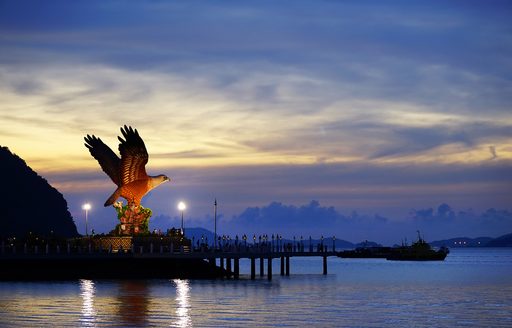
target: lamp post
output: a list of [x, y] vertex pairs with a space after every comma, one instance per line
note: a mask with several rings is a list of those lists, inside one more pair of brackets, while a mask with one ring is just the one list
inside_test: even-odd
[[178, 208], [181, 212], [181, 231], [183, 236], [184, 234], [184, 222], [183, 218], [184, 214], [184, 210], [186, 209], [186, 204], [182, 201], [181, 200], [178, 204]]
[[217, 210], [217, 201], [215, 197], [214, 204], [214, 234], [215, 238], [213, 239], [215, 240], [214, 247], [214, 251], [217, 247], [217, 226], [216, 222]]
[[82, 208], [85, 212], [85, 224], [86, 236], [88, 236], [88, 212], [91, 208], [91, 205], [89, 203], [85, 203], [82, 207]]

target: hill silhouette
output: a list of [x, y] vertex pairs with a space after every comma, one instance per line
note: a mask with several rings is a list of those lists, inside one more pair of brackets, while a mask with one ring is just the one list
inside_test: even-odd
[[484, 247], [494, 239], [490, 237], [480, 237], [476, 238], [462, 237], [456, 237], [454, 238], [441, 240], [430, 242], [431, 246], [438, 247], [446, 246], [451, 248], [470, 247]]
[[508, 233], [510, 234], [503, 235], [488, 242], [485, 246], [488, 247], [512, 247], [512, 233]]
[[31, 169], [21, 158], [14, 154], [6, 147], [0, 146], [0, 170], [3, 174], [0, 192], [0, 237], [24, 237], [30, 232], [38, 235], [47, 236], [51, 234], [62, 237], [71, 237], [78, 236], [77, 228], [68, 210], [67, 203], [62, 194], [54, 188], [43, 178]]

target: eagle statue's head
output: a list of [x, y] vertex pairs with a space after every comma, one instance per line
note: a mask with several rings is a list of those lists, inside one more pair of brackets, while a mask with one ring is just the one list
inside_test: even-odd
[[151, 177], [151, 183], [153, 188], [154, 188], [163, 183], [171, 180], [170, 178], [165, 175], [161, 174], [162, 175], [152, 176]]

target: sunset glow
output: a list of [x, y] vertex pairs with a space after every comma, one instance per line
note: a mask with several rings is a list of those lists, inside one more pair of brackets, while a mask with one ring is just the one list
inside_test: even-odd
[[[145, 199], [157, 215], [174, 216], [168, 202], [175, 204], [179, 194], [195, 201], [188, 217], [207, 222], [212, 199], [221, 193], [226, 219], [249, 207], [279, 201], [305, 205], [312, 200], [350, 212], [376, 213], [403, 219], [411, 208], [433, 207], [446, 202], [460, 209], [505, 208], [512, 202], [511, 176], [512, 158], [512, 119], [509, 69], [512, 47], [508, 39], [510, 23], [499, 8], [491, 6], [447, 4], [437, 6], [328, 3], [321, 6], [301, 0], [291, 12], [282, 4], [268, 2], [257, 7], [223, 2], [196, 7], [183, 4], [140, 2], [132, 6], [104, 5], [94, 2], [87, 5], [60, 4], [58, 9], [66, 19], [53, 17], [57, 5], [47, 5], [32, 14], [38, 19], [29, 19], [22, 4], [11, 4], [1, 11], [0, 97], [0, 141], [63, 193], [75, 218], [80, 216], [81, 198], [100, 204], [113, 192], [111, 184], [83, 146], [83, 136], [94, 133], [117, 153], [119, 129], [124, 123], [137, 128], [145, 142], [150, 157], [146, 168], [149, 174], [166, 173], [173, 181]], [[94, 221], [101, 226], [112, 214], [106, 209], [95, 209]], [[153, 18], [135, 19], [141, 11]]]

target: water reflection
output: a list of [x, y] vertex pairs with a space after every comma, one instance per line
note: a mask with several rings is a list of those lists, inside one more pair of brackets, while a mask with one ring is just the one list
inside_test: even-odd
[[120, 282], [118, 298], [118, 306], [117, 313], [123, 325], [132, 326], [143, 326], [147, 325], [149, 300], [149, 293], [147, 281], [123, 281]]
[[85, 327], [95, 326], [96, 314], [94, 307], [94, 299], [95, 287], [93, 281], [89, 280], [82, 279], [80, 282], [80, 289], [81, 293], [80, 293], [82, 300], [82, 306], [81, 321]]
[[176, 287], [176, 314], [177, 318], [176, 322], [171, 325], [174, 327], [190, 327], [192, 324], [190, 314], [189, 315], [190, 301], [189, 303], [190, 295], [189, 291], [190, 289], [189, 282], [186, 280], [176, 279], [172, 281]]
[[[328, 277], [321, 275], [321, 259], [295, 259], [293, 265], [293, 276], [284, 279], [278, 275], [269, 283], [266, 279], [214, 280], [145, 280], [132, 282], [119, 280], [46, 282], [20, 282], [0, 281], [0, 327], [38, 327], [55, 325], [61, 327], [145, 327], [184, 327], [188, 326], [207, 327], [277, 327], [287, 326], [354, 327], [371, 327], [394, 328], [408, 327], [427, 328], [432, 327], [449, 328], [462, 326], [504, 328], [512, 328], [512, 249], [454, 249], [444, 263], [408, 263], [381, 261], [330, 261]], [[248, 265], [243, 272], [251, 272]]]

